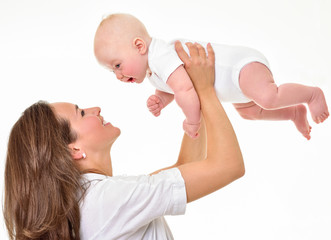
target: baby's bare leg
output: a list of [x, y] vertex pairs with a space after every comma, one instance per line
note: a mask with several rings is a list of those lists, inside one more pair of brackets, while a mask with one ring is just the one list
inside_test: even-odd
[[310, 138], [310, 134], [311, 128], [308, 122], [307, 117], [307, 111], [305, 106], [301, 104], [295, 106], [274, 110], [267, 110], [262, 108], [253, 102], [242, 104], [233, 104], [236, 109], [241, 116], [245, 119], [252, 120], [279, 120], [277, 121], [286, 120], [292, 120], [299, 132], [301, 132], [303, 136], [309, 140]]
[[291, 83], [283, 84], [278, 87], [275, 83], [272, 74], [266, 66], [258, 62], [254, 62], [246, 65], [241, 71], [239, 81], [242, 92], [249, 98], [264, 109], [273, 110], [296, 105], [304, 103], [308, 104], [309, 109], [313, 119], [317, 123], [323, 122], [329, 115], [328, 109], [323, 92], [320, 88]]

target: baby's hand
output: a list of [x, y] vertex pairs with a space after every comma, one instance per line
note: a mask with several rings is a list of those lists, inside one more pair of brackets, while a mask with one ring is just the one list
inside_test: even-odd
[[198, 132], [200, 128], [200, 123], [194, 124], [187, 123], [187, 120], [184, 120], [183, 124], [183, 128], [187, 135], [188, 135], [192, 138], [194, 139], [198, 137]]
[[147, 106], [150, 112], [156, 117], [160, 115], [161, 111], [162, 110], [164, 106], [160, 98], [156, 95], [152, 95], [148, 98], [147, 102]]

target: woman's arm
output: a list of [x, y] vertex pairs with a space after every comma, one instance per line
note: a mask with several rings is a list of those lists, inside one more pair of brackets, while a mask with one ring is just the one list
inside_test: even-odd
[[202, 112], [205, 122], [207, 134], [207, 156], [200, 161], [191, 162], [178, 166], [185, 181], [187, 197], [187, 202], [193, 201], [217, 190], [223, 187], [244, 175], [244, 164], [240, 148], [235, 134], [231, 124], [222, 106], [217, 97], [213, 84], [214, 84], [215, 72], [214, 65], [215, 59], [213, 50], [210, 44], [207, 45], [208, 57], [205, 51], [200, 45], [188, 43], [187, 45], [190, 51], [190, 58], [183, 49], [181, 44], [177, 41], [176, 46], [176, 50], [179, 56], [185, 64], [185, 68], [189, 75], [199, 96]]
[[159, 170], [152, 173], [151, 175], [155, 174], [163, 170], [164, 170], [180, 166], [180, 165], [185, 164], [191, 162], [199, 161], [206, 158], [206, 132], [205, 123], [202, 115], [201, 120], [201, 126], [198, 132], [198, 137], [194, 139], [193, 139], [186, 134], [184, 134], [181, 145], [180, 151], [177, 162], [173, 165]]
[[181, 147], [177, 162], [174, 167], [177, 167], [183, 164], [185, 164], [191, 162], [199, 161], [206, 158], [207, 149], [206, 140], [207, 140], [205, 122], [202, 114], [201, 119], [201, 126], [198, 132], [198, 138], [194, 139], [193, 139], [185, 134], [184, 135], [182, 141]]

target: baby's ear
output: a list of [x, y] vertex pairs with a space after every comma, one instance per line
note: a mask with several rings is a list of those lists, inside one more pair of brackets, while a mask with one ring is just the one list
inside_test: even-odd
[[145, 42], [142, 38], [138, 37], [136, 37], [136, 39], [135, 37], [133, 41], [133, 45], [137, 50], [138, 48], [138, 50], [141, 55], [145, 54], [147, 50], [147, 46]]

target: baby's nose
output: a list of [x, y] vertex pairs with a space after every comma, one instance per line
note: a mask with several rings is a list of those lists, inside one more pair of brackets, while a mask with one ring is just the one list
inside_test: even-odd
[[120, 80], [123, 78], [123, 74], [119, 72], [114, 73], [116, 74], [116, 78]]

